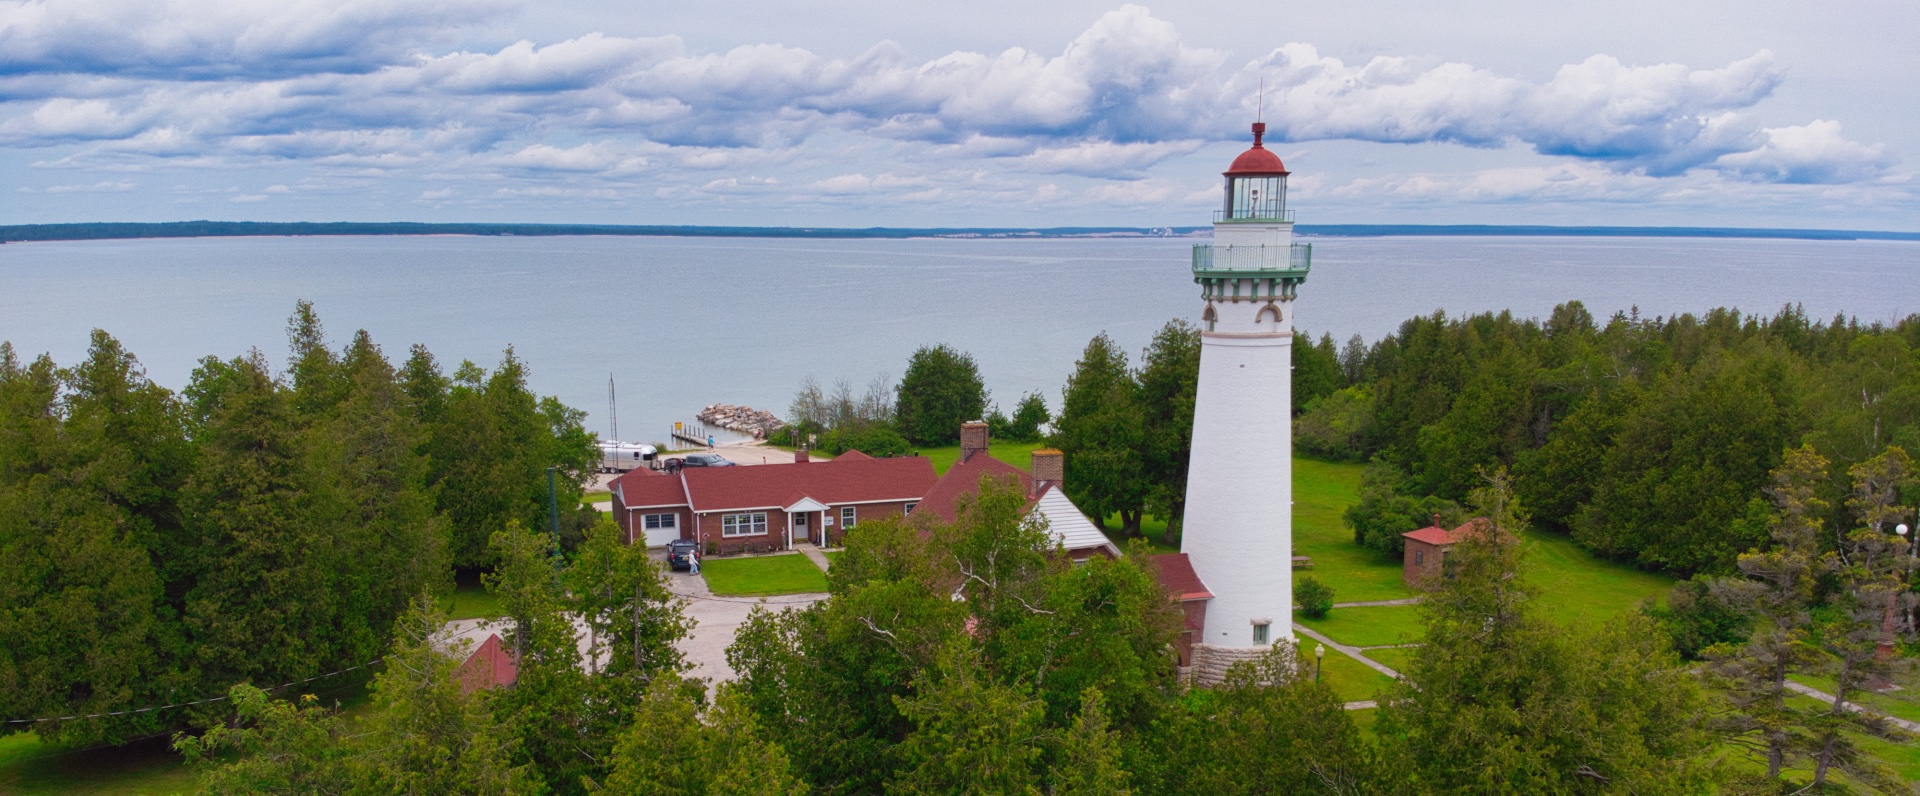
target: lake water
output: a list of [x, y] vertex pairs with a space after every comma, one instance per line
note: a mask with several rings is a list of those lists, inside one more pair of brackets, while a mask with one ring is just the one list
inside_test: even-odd
[[[877, 374], [897, 378], [915, 347], [943, 342], [974, 355], [995, 401], [1008, 410], [1024, 391], [1040, 391], [1056, 409], [1064, 380], [1088, 339], [1103, 330], [1134, 353], [1171, 317], [1198, 318], [1200, 303], [1189, 272], [1189, 239], [911, 240], [788, 240], [615, 237], [347, 237], [186, 239], [8, 244], [0, 247], [0, 336], [27, 357], [47, 351], [63, 365], [84, 357], [89, 329], [102, 328], [119, 338], [164, 386], [181, 389], [201, 356], [231, 357], [258, 346], [275, 362], [285, 361], [285, 322], [297, 298], [312, 299], [336, 344], [364, 327], [397, 363], [410, 343], [426, 343], [449, 372], [463, 358], [491, 367], [509, 344], [528, 362], [532, 387], [591, 413], [589, 427], [606, 436], [608, 375], [619, 382], [621, 438], [652, 441], [708, 403], [742, 403], [782, 414], [802, 378], [849, 379], [858, 390]], [[1380, 337], [1414, 314], [1510, 309], [1522, 316], [1543, 316], [1557, 303], [1579, 298], [1600, 318], [1635, 305], [1647, 316], [1729, 307], [1768, 314], [1793, 301], [1821, 319], [1842, 312], [1873, 322], [1920, 311], [1920, 243], [1633, 238], [1314, 238], [1313, 274], [1299, 292], [1297, 326], [1315, 335]]]

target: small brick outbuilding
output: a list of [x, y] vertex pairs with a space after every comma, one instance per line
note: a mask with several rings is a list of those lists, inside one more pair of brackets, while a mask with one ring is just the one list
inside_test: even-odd
[[1409, 587], [1420, 588], [1422, 581], [1430, 575], [1445, 575], [1445, 558], [1449, 548], [1467, 534], [1479, 532], [1491, 524], [1484, 518], [1474, 518], [1451, 530], [1440, 527], [1439, 515], [1435, 515], [1430, 526], [1403, 534], [1405, 545], [1403, 561], [1403, 580]]

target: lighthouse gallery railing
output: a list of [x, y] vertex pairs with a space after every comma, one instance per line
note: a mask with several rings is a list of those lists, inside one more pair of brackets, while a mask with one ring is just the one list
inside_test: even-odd
[[1246, 246], [1199, 244], [1193, 246], [1193, 271], [1306, 271], [1310, 269], [1311, 243], [1293, 243], [1283, 246], [1250, 245]]

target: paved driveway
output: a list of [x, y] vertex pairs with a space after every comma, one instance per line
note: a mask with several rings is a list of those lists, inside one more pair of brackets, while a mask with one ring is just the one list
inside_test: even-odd
[[763, 602], [774, 610], [802, 608], [824, 598], [827, 594], [798, 594], [759, 598], [713, 596], [703, 577], [688, 573], [668, 571], [668, 586], [673, 591], [688, 598], [688, 615], [696, 621], [693, 632], [678, 645], [692, 666], [689, 676], [707, 678], [716, 683], [734, 678], [734, 672], [727, 664], [724, 652], [733, 640], [738, 629], [754, 606]]

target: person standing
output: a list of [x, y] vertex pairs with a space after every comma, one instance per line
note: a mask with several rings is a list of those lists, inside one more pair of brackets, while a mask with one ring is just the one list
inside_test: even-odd
[[715, 449], [715, 441], [714, 437], [710, 434], [707, 438], [707, 442], [710, 453]]

